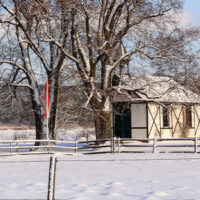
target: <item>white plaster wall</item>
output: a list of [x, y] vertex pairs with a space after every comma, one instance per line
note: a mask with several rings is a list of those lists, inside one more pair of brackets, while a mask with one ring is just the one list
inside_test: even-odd
[[[150, 133], [149, 138], [155, 138], [153, 137], [162, 138], [176, 138], [183, 137], [180, 126], [184, 129], [184, 112], [183, 108], [181, 111], [182, 105], [173, 105], [173, 108], [170, 108], [169, 113], [169, 128], [163, 127], [163, 109], [161, 105], [154, 103], [148, 103], [148, 133]], [[144, 103], [139, 103], [135, 104], [131, 104], [131, 126], [134, 127], [147, 127], [146, 110], [146, 104]], [[196, 131], [198, 137], [200, 137], [200, 105], [194, 105], [196, 106], [192, 106], [192, 128], [187, 129], [187, 137], [195, 137], [195, 133]], [[132, 129], [132, 138], [147, 138], [146, 129]], [[179, 123], [177, 123], [177, 118], [179, 118]]]
[[[181, 129], [182, 130], [184, 125], [183, 118], [183, 114], [184, 110], [182, 109], [182, 105], [174, 105], [172, 109], [170, 109], [171, 115], [171, 119], [172, 135], [173, 133], [172, 137], [174, 138], [178, 138], [182, 137], [182, 133]], [[178, 118], [178, 123], [177, 121]]]
[[172, 129], [168, 128], [169, 129], [161, 129], [161, 138], [172, 138]]
[[133, 129], [131, 130], [132, 138], [147, 138], [147, 129]]
[[[131, 104], [131, 126], [134, 127], [136, 127], [135, 129], [132, 128], [131, 132], [132, 134], [132, 138], [147, 138], [147, 128], [144, 127], [147, 127], [146, 110], [146, 103], [138, 103], [136, 104]], [[137, 127], [140, 127], [140, 128], [143, 127], [143, 129], [137, 129]]]
[[160, 131], [161, 123], [161, 114], [160, 116], [161, 109], [160, 105], [159, 105], [155, 103], [148, 103], [148, 130], [149, 138], [155, 138], [153, 137], [160, 138], [161, 136], [161, 129]]
[[[177, 106], [173, 106], [172, 117], [172, 124], [173, 136], [174, 138], [185, 137], [195, 137], [195, 117], [194, 108], [193, 106], [191, 107], [192, 111], [192, 127], [186, 127], [185, 117], [185, 106], [182, 110], [182, 106], [180, 105], [175, 105]], [[179, 123], [177, 123], [177, 118], [179, 118]]]
[[194, 132], [195, 132], [197, 137], [200, 137], [200, 105], [194, 105], [193, 111], [194, 113]]
[[136, 104], [131, 104], [131, 123], [132, 127], [145, 127], [147, 126], [146, 119], [147, 121], [146, 116], [146, 104], [142, 103], [138, 103]]
[[[163, 107], [155, 103], [148, 103], [148, 109], [149, 107], [148, 116], [148, 133], [150, 133], [149, 138], [155, 138], [153, 137], [160, 138], [158, 137], [165, 138], [175, 138], [184, 137], [184, 135], [188, 137], [195, 137], [195, 131], [197, 132], [197, 136], [200, 137], [200, 109], [200, 105], [196, 105], [195, 107], [196, 111], [194, 111], [194, 107], [192, 105], [192, 128], [187, 129], [183, 128], [185, 127], [184, 116], [185, 118], [185, 112], [183, 108], [182, 110], [182, 105], [173, 105], [173, 107], [169, 109], [169, 127], [163, 127]], [[181, 130], [185, 130], [185, 135], [184, 133], [183, 135]], [[180, 123], [177, 123], [177, 117], [178, 118], [178, 122]], [[153, 120], [154, 117], [154, 122]]]

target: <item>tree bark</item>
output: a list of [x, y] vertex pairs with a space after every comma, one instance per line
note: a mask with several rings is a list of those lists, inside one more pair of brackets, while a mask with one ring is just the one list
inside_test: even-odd
[[[36, 88], [33, 92], [33, 90], [30, 90], [31, 95], [32, 105], [34, 112], [35, 119], [36, 135], [36, 140], [44, 140], [48, 139], [47, 136], [47, 122], [44, 116], [45, 109], [41, 102], [39, 95], [40, 94], [35, 91], [39, 91]], [[46, 144], [46, 142], [37, 142], [36, 141], [35, 146], [41, 146]]]
[[[34, 87], [37, 89], [33, 90], [30, 90], [31, 93], [32, 105], [34, 111], [36, 130], [36, 139], [39, 140], [44, 140], [48, 139], [52, 140], [56, 139], [55, 130], [56, 116], [57, 106], [58, 86], [58, 80], [59, 76], [52, 73], [53, 74], [49, 74], [48, 78], [49, 84], [49, 94], [50, 100], [49, 117], [47, 118], [46, 119], [44, 115], [45, 111], [45, 105], [42, 104], [41, 99], [39, 93], [38, 87]], [[47, 143], [45, 142], [35, 142], [37, 143], [35, 145], [39, 146], [44, 145]], [[47, 129], [48, 128], [48, 135], [47, 133]], [[48, 123], [48, 127], [47, 127], [47, 123]]]
[[111, 111], [107, 112], [103, 111], [97, 111], [95, 114], [95, 123], [96, 135], [96, 139], [103, 139], [110, 138], [114, 135], [112, 133], [111, 116]]
[[51, 139], [55, 140], [56, 138], [55, 130], [56, 122], [57, 105], [58, 95], [59, 85], [58, 81], [59, 77], [59, 71], [57, 74], [55, 71], [56, 75], [53, 73], [55, 75], [53, 75], [49, 77], [50, 85], [50, 105], [51, 105], [49, 113], [50, 114], [49, 117], [49, 135], [50, 139]]

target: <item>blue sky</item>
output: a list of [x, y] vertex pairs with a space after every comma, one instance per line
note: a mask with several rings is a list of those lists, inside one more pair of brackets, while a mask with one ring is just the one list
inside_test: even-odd
[[184, 9], [186, 12], [192, 16], [192, 23], [200, 25], [200, 0], [185, 0]]

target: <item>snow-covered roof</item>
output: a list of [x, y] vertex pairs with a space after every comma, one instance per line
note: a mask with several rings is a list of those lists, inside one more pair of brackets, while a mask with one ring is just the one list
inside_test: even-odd
[[134, 91], [140, 99], [150, 101], [168, 102], [173, 103], [171, 102], [190, 103], [200, 103], [200, 96], [185, 87], [184, 87], [172, 79], [168, 77], [158, 76], [135, 76], [131, 77], [127, 75], [123, 75], [123, 77], [121, 83], [118, 87], [121, 89], [129, 90], [130, 91]]

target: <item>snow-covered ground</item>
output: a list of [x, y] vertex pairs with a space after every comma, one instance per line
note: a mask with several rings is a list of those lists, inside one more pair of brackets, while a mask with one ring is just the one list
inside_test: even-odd
[[[55, 199], [82, 200], [131, 200], [196, 200], [200, 199], [200, 189], [199, 191], [200, 181], [199, 173], [200, 159], [199, 154], [115, 154], [89, 155], [65, 156], [58, 154], [58, 158], [56, 174], [56, 190]], [[49, 155], [38, 156], [31, 156], [22, 156], [0, 157], [0, 199], [46, 199], [47, 191]]]
[[[57, 131], [56, 136], [57, 140], [68, 140], [68, 141], [92, 139], [95, 139], [94, 130], [94, 128], [87, 128], [78, 127], [71, 129], [67, 129], [59, 130]], [[5, 130], [0, 130], [0, 140], [13, 140], [20, 139], [24, 140], [31, 139], [35, 139], [35, 130], [33, 129], [21, 130], [7, 129], [3, 129]]]

